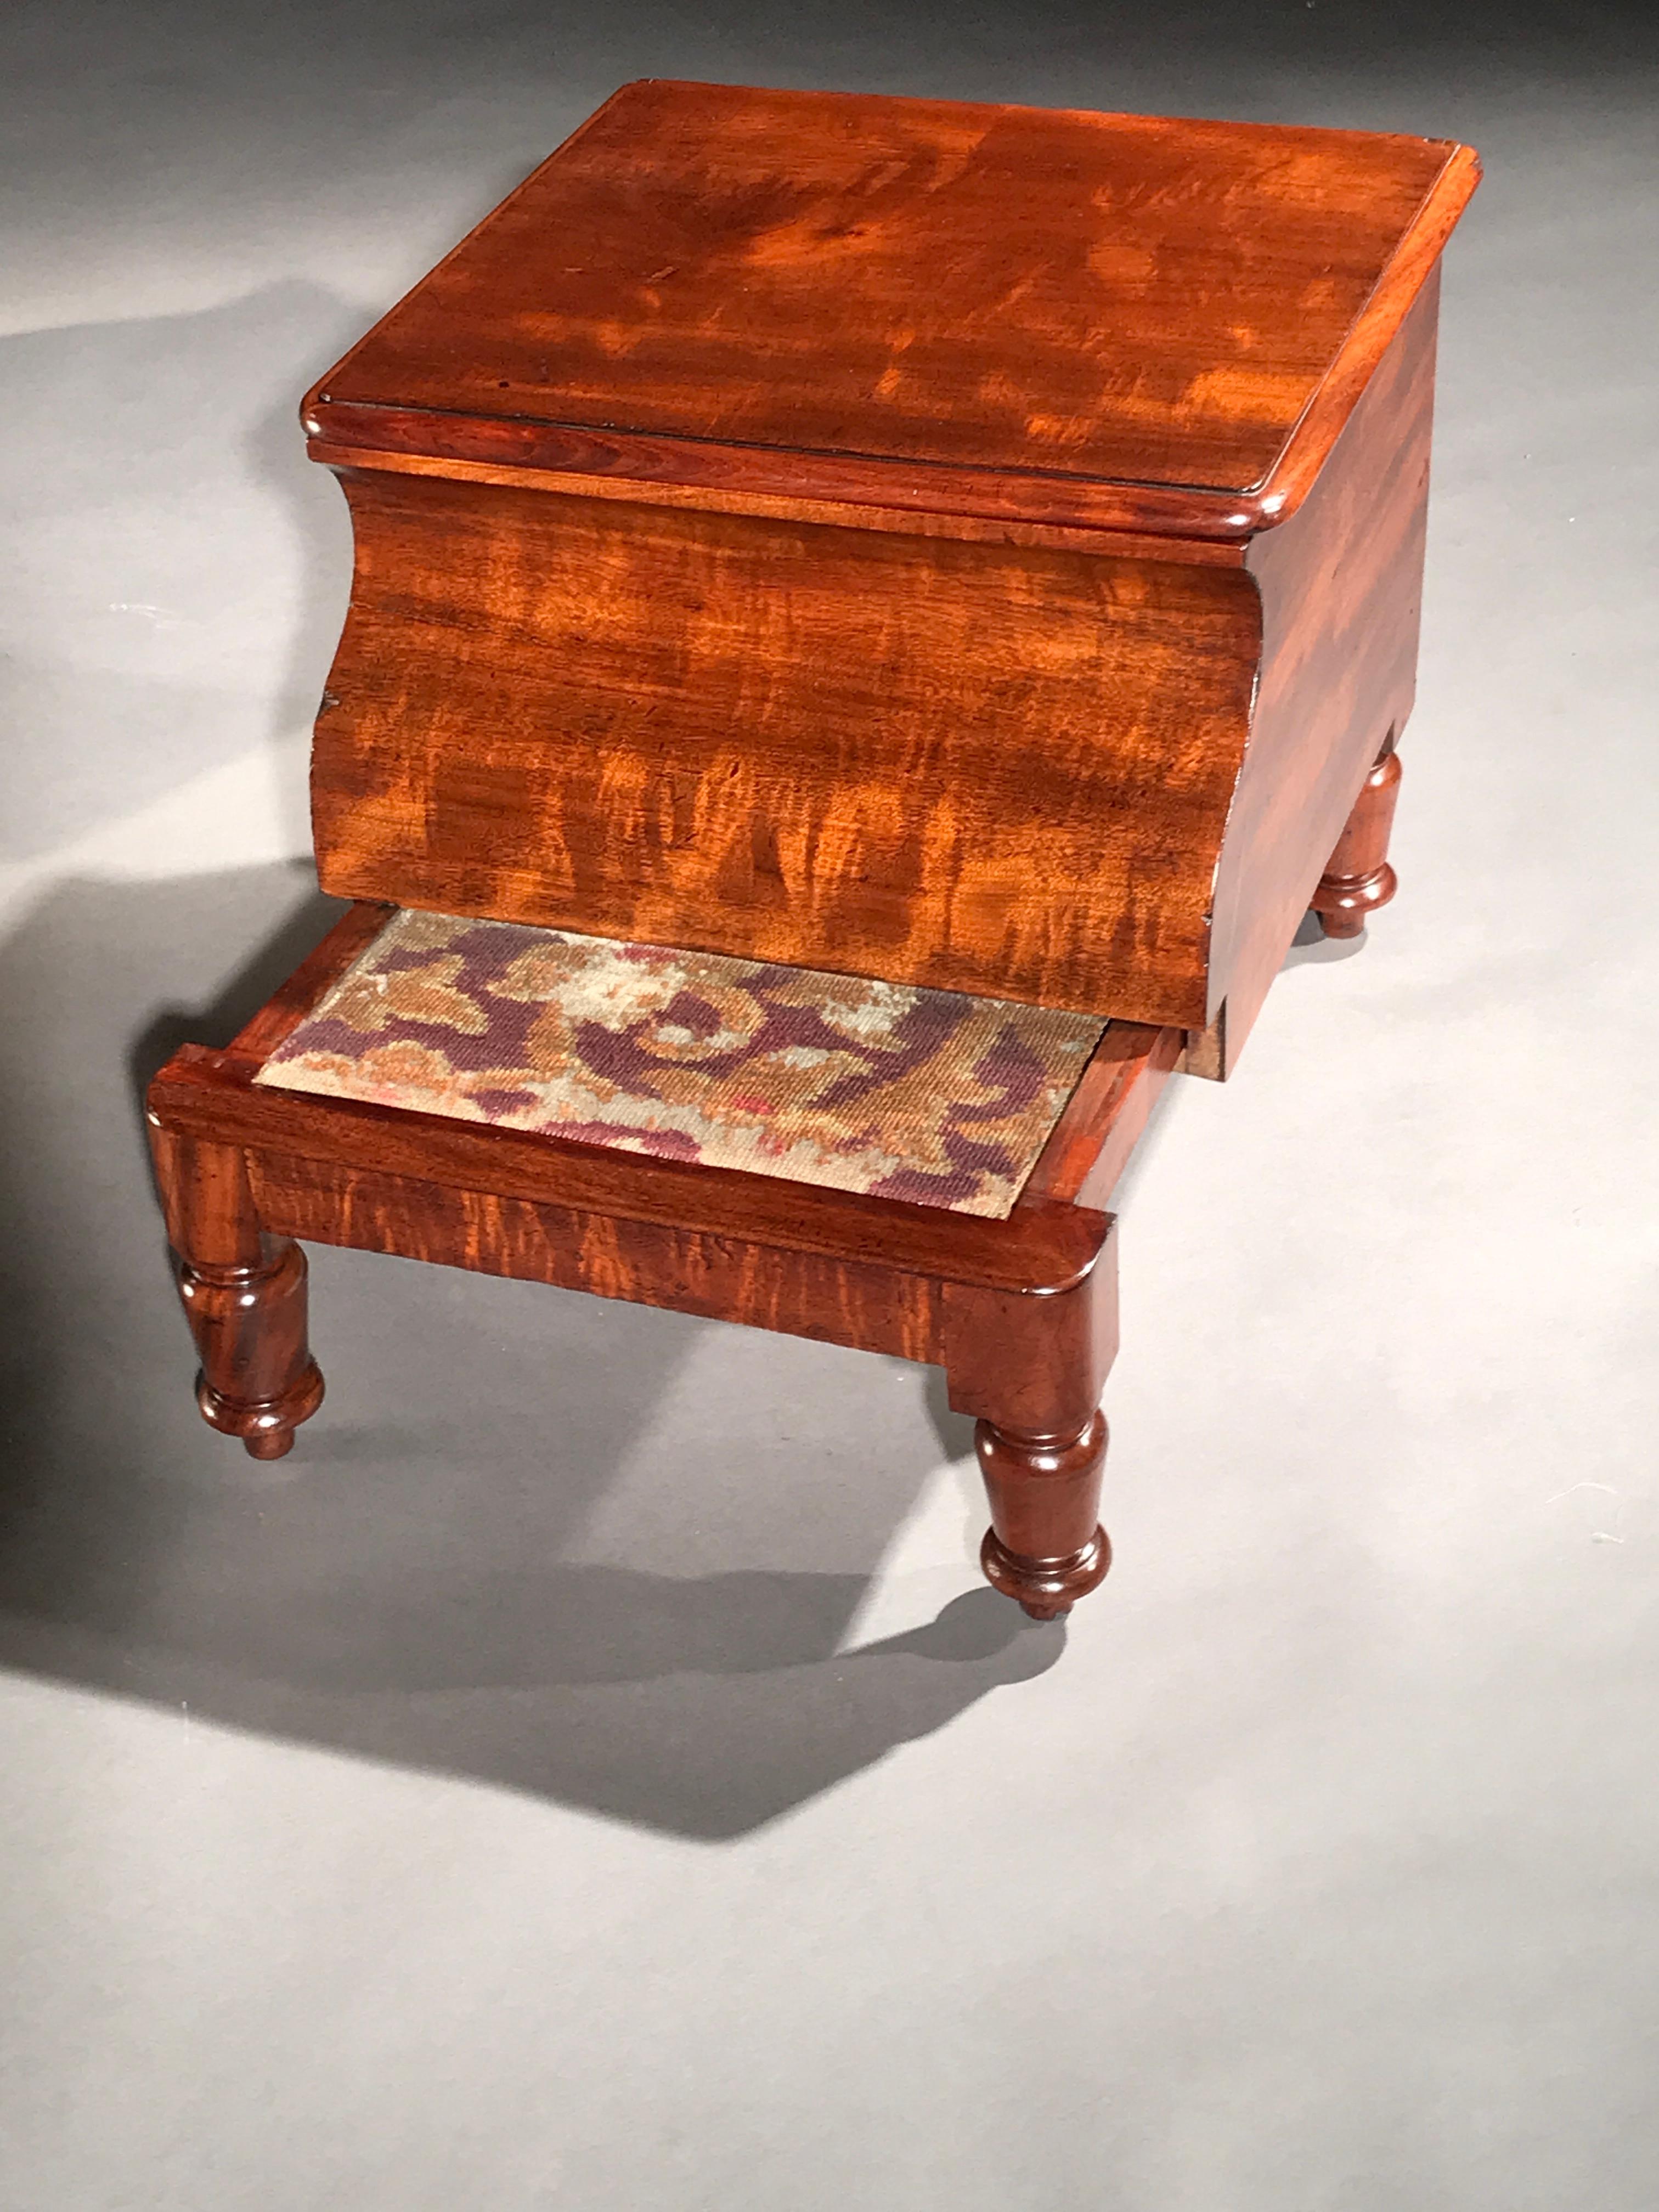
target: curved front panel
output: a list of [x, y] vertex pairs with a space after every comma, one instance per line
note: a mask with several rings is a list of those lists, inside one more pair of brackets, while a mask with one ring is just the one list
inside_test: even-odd
[[1243, 571], [787, 522], [371, 471], [343, 471], [358, 538], [352, 604], [316, 733], [313, 803], [321, 884], [337, 895], [787, 963], [1160, 1024], [1204, 1025], [1212, 884], [1247, 732], [1261, 632], [1257, 588]]

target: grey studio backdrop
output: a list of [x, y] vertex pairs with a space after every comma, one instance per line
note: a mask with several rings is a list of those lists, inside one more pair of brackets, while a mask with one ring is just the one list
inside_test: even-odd
[[[1364, 5], [1336, 0], [972, 9], [63, 4], [12, 7], [5, 21], [3, 787], [0, 837], [0, 1260], [7, 1273], [0, 1523], [0, 2204], [9, 2212], [453, 2212], [457, 2206], [1090, 2212], [1647, 2212], [1659, 2150], [1655, 2099], [1655, 1098], [1654, 335], [1659, 30], [1646, 7]], [[970, 1434], [920, 1370], [848, 1352], [351, 1253], [313, 1253], [313, 1334], [331, 1395], [289, 1461], [262, 1469], [199, 1424], [143, 1157], [137, 1089], [177, 1041], [222, 1041], [326, 924], [306, 861], [304, 750], [349, 579], [344, 503], [303, 457], [293, 410], [307, 381], [619, 82], [653, 74], [1415, 131], [1477, 143], [1489, 173], [1449, 257], [1423, 660], [1395, 850], [1403, 890], [1360, 948], [1299, 945], [1231, 1085], [1176, 1085], [1123, 1198], [1126, 1346], [1109, 1391], [1113, 1577], [1066, 1629], [1034, 1627], [977, 1583]]]

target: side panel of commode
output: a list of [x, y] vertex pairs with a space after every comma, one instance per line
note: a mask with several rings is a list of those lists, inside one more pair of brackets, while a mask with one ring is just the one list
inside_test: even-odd
[[1264, 642], [1261, 682], [1217, 880], [1209, 1011], [1211, 1073], [1230, 1069], [1279, 969], [1366, 774], [1385, 744], [1402, 731], [1414, 696], [1425, 549], [1439, 283], [1437, 269], [1398, 332], [1306, 500], [1290, 520], [1252, 542], [1247, 563], [1262, 593]]

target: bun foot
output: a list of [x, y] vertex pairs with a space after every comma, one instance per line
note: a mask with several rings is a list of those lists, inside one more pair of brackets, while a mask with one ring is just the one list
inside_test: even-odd
[[981, 1568], [992, 1586], [1018, 1601], [1030, 1618], [1047, 1620], [1061, 1616], [1103, 1581], [1111, 1563], [1111, 1547], [1097, 1518], [1108, 1433], [1104, 1419], [1097, 1411], [1085, 1429], [1071, 1438], [1021, 1436], [982, 1419], [976, 1427], [975, 1443], [994, 1521], [981, 1550]]
[[1314, 908], [1327, 938], [1348, 940], [1361, 935], [1370, 915], [1393, 899], [1397, 889], [1397, 877], [1393, 866], [1386, 862], [1370, 874], [1358, 878], [1323, 878], [1316, 892]]
[[275, 1399], [256, 1400], [231, 1395], [215, 1388], [203, 1373], [197, 1376], [196, 1401], [204, 1420], [219, 1432], [240, 1438], [249, 1455], [258, 1460], [272, 1461], [286, 1455], [293, 1448], [295, 1428], [315, 1413], [324, 1398], [324, 1379], [314, 1361], [308, 1357], [293, 1383]]
[[1328, 938], [1347, 940], [1361, 935], [1369, 916], [1393, 899], [1399, 885], [1396, 875], [1386, 857], [1402, 770], [1392, 734], [1366, 778], [1344, 830], [1310, 902]]
[[1071, 1555], [1058, 1559], [1030, 1559], [1009, 1553], [993, 1529], [988, 1531], [981, 1551], [981, 1565], [993, 1588], [1014, 1599], [1031, 1619], [1043, 1622], [1066, 1617], [1076, 1600], [1089, 1594], [1103, 1580], [1111, 1563], [1111, 1547], [1103, 1529], [1097, 1525], [1089, 1542]]

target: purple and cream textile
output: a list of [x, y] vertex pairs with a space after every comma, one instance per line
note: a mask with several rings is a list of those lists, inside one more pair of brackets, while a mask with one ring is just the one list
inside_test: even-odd
[[706, 954], [409, 910], [398, 912], [258, 1072], [258, 1082], [1000, 1218], [1007, 1214], [1106, 1024], [1097, 1018]]

